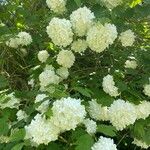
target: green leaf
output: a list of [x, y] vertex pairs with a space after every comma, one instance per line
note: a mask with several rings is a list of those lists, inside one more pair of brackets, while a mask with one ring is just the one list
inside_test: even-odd
[[110, 125], [106, 125], [102, 124], [100, 125], [98, 125], [97, 128], [97, 132], [103, 133], [104, 135], [112, 137], [116, 136], [116, 132], [117, 132], [116, 128]]
[[0, 121], [0, 135], [8, 134], [6, 133], [9, 131], [9, 127], [6, 119], [5, 118], [1, 118]]
[[81, 87], [74, 87], [74, 90], [79, 92], [80, 93], [84, 96], [89, 97], [91, 97], [92, 91], [89, 90], [89, 89]]
[[104, 106], [109, 106], [113, 103], [114, 99], [115, 98], [113, 98], [107, 94], [101, 89], [102, 90], [98, 89], [96, 89], [92, 92], [94, 92], [93, 97], [93, 98], [97, 99], [97, 101], [98, 103], [103, 105]]
[[74, 0], [78, 7], [82, 6], [81, 5], [81, 0]]
[[12, 133], [10, 137], [10, 141], [13, 141], [11, 142], [15, 141], [19, 141], [24, 139], [25, 135], [25, 129], [23, 128], [21, 129], [17, 129]]
[[49, 143], [46, 149], [47, 150], [61, 150], [60, 146], [57, 144], [53, 142]]
[[22, 150], [22, 149], [24, 145], [24, 143], [20, 143], [16, 145], [10, 150]]
[[134, 125], [134, 131], [133, 129], [134, 135], [135, 137], [139, 139], [141, 139], [145, 134], [144, 125], [142, 120], [138, 120]]
[[85, 134], [81, 136], [80, 136], [76, 142], [76, 146], [77, 145], [75, 149], [76, 150], [91, 150], [92, 145], [94, 144], [94, 140], [93, 139], [90, 135], [86, 134]]

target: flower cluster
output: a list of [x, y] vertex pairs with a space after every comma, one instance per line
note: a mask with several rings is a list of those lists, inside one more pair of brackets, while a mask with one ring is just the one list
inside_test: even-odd
[[136, 109], [134, 105], [128, 102], [124, 102], [126, 101], [119, 99], [115, 101], [114, 102], [111, 106], [110, 105], [108, 112], [109, 110], [109, 117], [110, 121], [114, 127], [116, 127], [117, 130], [122, 130], [128, 126], [129, 125], [134, 124], [134, 122], [135, 122], [137, 118]]
[[138, 119], [146, 119], [150, 114], [150, 102], [146, 101], [142, 101], [139, 105], [136, 106], [137, 118]]
[[115, 83], [113, 79], [113, 76], [109, 75], [105, 76], [103, 79], [102, 86], [104, 91], [111, 96], [116, 97], [119, 95], [118, 90], [118, 89], [115, 85]]
[[135, 37], [134, 32], [130, 31], [132, 30], [128, 30], [126, 31], [121, 33], [119, 38], [122, 44], [122, 46], [127, 47], [128, 46], [132, 46], [135, 41]]
[[78, 52], [79, 53], [84, 52], [87, 48], [87, 44], [85, 40], [78, 39], [78, 40], [73, 42], [71, 46], [71, 48], [74, 52]]
[[27, 45], [31, 44], [32, 40], [32, 38], [30, 34], [26, 32], [19, 32], [17, 36], [14, 38], [10, 38], [6, 43], [6, 45], [12, 48], [18, 48], [19, 45], [23, 46], [27, 46]]
[[89, 119], [85, 119], [84, 122], [83, 122], [86, 128], [87, 133], [92, 134], [96, 133], [96, 130], [97, 126], [95, 121]]
[[115, 145], [113, 140], [109, 138], [104, 138], [106, 137], [101, 136], [97, 142], [92, 146], [91, 150], [117, 150], [117, 146]]
[[59, 82], [59, 76], [56, 75], [54, 70], [52, 69], [54, 68], [46, 68], [39, 76], [40, 86], [43, 88], [51, 84], [58, 84]]
[[109, 45], [112, 45], [114, 41], [117, 37], [117, 30], [115, 25], [109, 24], [106, 23], [104, 26], [102, 24], [98, 23], [96, 25], [92, 26], [89, 30], [87, 34], [87, 43], [91, 50], [95, 51], [100, 53], [101, 52], [105, 50], [105, 49], [109, 47]]
[[72, 12], [71, 16], [70, 14], [70, 19], [74, 30], [75, 32], [78, 36], [82, 36], [86, 35], [86, 34], [88, 30], [91, 26], [93, 23], [93, 19], [95, 18], [94, 13], [90, 12], [92, 11], [90, 10], [86, 7], [82, 7], [84, 8], [80, 8]]
[[66, 46], [70, 45], [73, 40], [73, 37], [72, 26], [69, 20], [64, 19], [60, 19], [55, 17], [53, 18], [52, 19], [49, 24], [49, 26], [47, 26], [47, 32], [49, 36], [52, 40], [55, 45], [66, 47]]
[[60, 14], [64, 13], [66, 10], [66, 6], [65, 8], [66, 2], [66, 0], [46, 0], [46, 2], [49, 8], [54, 12]]
[[28, 116], [27, 115], [25, 111], [21, 110], [19, 110], [16, 114], [18, 122], [19, 121], [24, 119], [25, 120], [26, 120]]
[[43, 62], [41, 63], [46, 62], [47, 58], [48, 60], [49, 55], [47, 51], [45, 50], [41, 50], [43, 51], [39, 51], [38, 56], [39, 61]]
[[72, 129], [74, 130], [77, 126], [78, 124], [82, 123], [86, 115], [85, 107], [82, 105], [81, 104], [81, 100], [79, 99], [74, 99], [69, 97], [67, 98], [63, 98], [60, 100], [55, 101], [52, 108], [53, 116], [51, 118], [52, 122], [61, 130], [61, 132], [67, 131]]
[[37, 114], [28, 126], [25, 126], [26, 134], [25, 139], [30, 139], [30, 142], [31, 140], [33, 146], [36, 146], [42, 144], [46, 144], [46, 146], [49, 142], [57, 140], [58, 136], [60, 132], [59, 128], [56, 127], [50, 120], [46, 120], [44, 116], [43, 118], [42, 115], [38, 114]]
[[61, 50], [57, 56], [57, 60], [56, 60], [59, 65], [61, 65], [66, 68], [69, 68], [74, 64], [75, 58], [74, 54], [70, 51], [66, 50]]
[[136, 69], [137, 67], [137, 62], [134, 60], [127, 60], [125, 63], [125, 68], [127, 68]]
[[97, 100], [93, 100], [89, 102], [89, 113], [91, 117], [92, 118], [96, 120], [105, 121], [109, 120], [108, 115], [108, 110], [107, 106], [102, 107], [100, 103], [99, 105], [96, 101]]

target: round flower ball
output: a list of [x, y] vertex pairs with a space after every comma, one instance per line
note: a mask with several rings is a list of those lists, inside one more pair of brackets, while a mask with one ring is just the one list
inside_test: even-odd
[[136, 69], [137, 67], [138, 66], [136, 61], [134, 60], [127, 60], [125, 63], [125, 68], [127, 68]]
[[134, 124], [134, 123], [137, 118], [136, 109], [134, 105], [130, 103], [120, 99], [119, 99], [115, 101], [114, 101], [109, 108], [108, 113], [109, 113], [109, 117], [110, 121], [115, 128], [116, 126], [116, 129], [121, 131], [128, 126], [132, 124]]
[[70, 68], [74, 63], [75, 62], [75, 58], [74, 54], [70, 51], [66, 50], [62, 50], [62, 52], [61, 50], [57, 56], [57, 60], [56, 60], [59, 65], [61, 65], [66, 68]]
[[49, 56], [48, 52], [45, 50], [41, 50], [43, 51], [39, 51], [38, 56], [39, 61], [43, 62], [42, 63], [47, 61], [47, 60]]
[[99, 53], [103, 52], [105, 49], [109, 47], [109, 45], [112, 45], [114, 41], [117, 37], [117, 33], [118, 34], [115, 26], [111, 24], [106, 24], [103, 26], [102, 24], [98, 23], [96, 25], [92, 26], [89, 30], [87, 34], [87, 43], [91, 50], [92, 50]]
[[47, 33], [48, 35], [52, 40], [54, 44], [62, 47], [66, 47], [66, 46], [70, 45], [73, 40], [73, 37], [72, 26], [69, 20], [63, 19], [61, 19], [54, 17], [50, 22], [48, 26], [47, 27]]
[[135, 37], [134, 32], [131, 31], [133, 30], [126, 30], [126, 31], [121, 33], [119, 38], [120, 42], [121, 40], [122, 46], [127, 47], [128, 46], [132, 46], [135, 41]]
[[32, 38], [30, 34], [26, 32], [19, 32], [17, 36], [18, 36], [18, 41], [19, 45], [25, 46], [24, 45], [26, 46], [30, 44], [31, 44], [32, 40]]
[[79, 53], [84, 52], [87, 48], [87, 44], [85, 40], [78, 39], [78, 40], [73, 42], [71, 46], [71, 48], [74, 52], [78, 52]]
[[113, 139], [103, 137], [102, 135], [97, 142], [92, 146], [91, 150], [117, 150], [117, 148], [116, 143], [115, 145]]
[[83, 122], [86, 115], [85, 106], [81, 104], [81, 100], [80, 99], [76, 99], [69, 97], [67, 98], [63, 98], [59, 100], [56, 100], [53, 104], [52, 110], [53, 114], [52, 118], [51, 119], [55, 126], [57, 126], [62, 132], [71, 130], [72, 128], [74, 131], [78, 124], [79, 124]]
[[86, 35], [87, 31], [91, 26], [93, 24], [93, 20], [95, 17], [93, 12], [91, 12], [91, 10], [86, 7], [81, 7], [83, 8], [80, 8], [72, 12], [71, 16], [70, 14], [70, 19], [73, 26], [73, 28], [75, 32], [78, 36], [82, 36]]
[[54, 12], [58, 14], [61, 14], [65, 12], [66, 10], [66, 6], [65, 8], [66, 2], [66, 0], [46, 0], [46, 2], [49, 8]]

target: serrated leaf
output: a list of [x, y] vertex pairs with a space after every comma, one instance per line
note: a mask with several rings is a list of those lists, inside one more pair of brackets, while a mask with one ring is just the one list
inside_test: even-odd
[[74, 90], [77, 91], [83, 95], [87, 97], [91, 97], [91, 93], [92, 93], [89, 89], [81, 87], [74, 87]]
[[102, 124], [100, 125], [98, 125], [97, 128], [97, 132], [103, 133], [104, 135], [112, 137], [116, 136], [116, 132], [117, 132], [116, 128], [110, 125], [106, 125]]
[[80, 136], [76, 142], [76, 146], [77, 145], [75, 149], [76, 150], [91, 150], [91, 148], [94, 143], [94, 141], [92, 137], [88, 134], [83, 134], [85, 135]]
[[24, 139], [25, 135], [25, 129], [23, 128], [21, 129], [17, 129], [11, 134], [10, 139], [11, 142], [15, 141], [19, 141]]

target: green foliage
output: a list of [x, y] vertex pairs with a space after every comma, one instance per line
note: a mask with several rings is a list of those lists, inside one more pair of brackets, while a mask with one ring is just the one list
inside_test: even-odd
[[101, 124], [97, 126], [97, 132], [103, 133], [104, 135], [112, 137], [116, 136], [116, 132], [117, 132], [115, 128], [116, 127], [114, 127], [110, 125]]
[[24, 128], [22, 129], [16, 129], [13, 131], [12, 132], [14, 133], [11, 133], [10, 138], [10, 140], [11, 142], [23, 140], [25, 136], [25, 129]]
[[[57, 14], [51, 11], [47, 6], [45, 0], [6, 0], [6, 4], [0, 1], [0, 85], [0, 103], [8, 102], [7, 94], [13, 91], [16, 97], [20, 99], [19, 109], [25, 111], [28, 116], [27, 120], [18, 121], [16, 114], [18, 110], [9, 108], [2, 109], [0, 105], [0, 137], [3, 136], [9, 137], [9, 143], [0, 142], [0, 150], [56, 150], [91, 150], [91, 147], [99, 136], [104, 136], [114, 138], [119, 150], [135, 149], [138, 150], [136, 146], [132, 144], [133, 139], [136, 138], [150, 145], [150, 118], [137, 120], [134, 125], [130, 126], [127, 130], [118, 132], [114, 127], [107, 122], [96, 121], [97, 123], [97, 130], [95, 135], [89, 135], [86, 131], [82, 124], [74, 130], [63, 133], [60, 136], [57, 141], [52, 142], [47, 145], [41, 145], [38, 147], [32, 147], [30, 141], [24, 139], [25, 135], [25, 131], [24, 126], [29, 124], [36, 114], [39, 113], [36, 109], [41, 103], [35, 104], [34, 102], [37, 94], [47, 94], [50, 101], [50, 105], [48, 109], [44, 114], [47, 118], [51, 118], [52, 114], [52, 104], [55, 100], [68, 96], [81, 99], [87, 110], [88, 110], [88, 102], [92, 99], [96, 99], [99, 104], [109, 107], [116, 99], [122, 99], [138, 105], [143, 100], [150, 101], [149, 97], [143, 94], [143, 86], [149, 83], [148, 79], [150, 76], [150, 27], [149, 23], [150, 13], [150, 0], [123, 0], [123, 4], [110, 11], [100, 0], [68, 0], [66, 5], [67, 11], [63, 14]], [[38, 78], [46, 64], [52, 65], [56, 68], [60, 67], [56, 62], [56, 56], [61, 48], [55, 45], [48, 36], [46, 32], [46, 28], [52, 18], [56, 17], [69, 19], [70, 14], [75, 10], [86, 5], [93, 12], [96, 17], [95, 21], [101, 22], [102, 24], [111, 23], [117, 27], [118, 35], [126, 30], [131, 29], [136, 34], [136, 40], [133, 47], [123, 47], [118, 38], [115, 40], [114, 44], [110, 46], [102, 53], [96, 53], [90, 50], [89, 48], [82, 54], [75, 53], [76, 60], [73, 67], [69, 69], [69, 75], [68, 79], [64, 80], [58, 85], [52, 85], [55, 90], [53, 94], [51, 87], [47, 87], [48, 91], [39, 91], [40, 86]], [[5, 44], [10, 38], [14, 38], [20, 31], [26, 31], [32, 35], [33, 41], [31, 45], [27, 46], [20, 46], [15, 49], [9, 47]], [[103, 91], [102, 83], [103, 77], [108, 74], [113, 75], [115, 83], [120, 93], [118, 97], [112, 97]], [[136, 70], [130, 69], [126, 69], [124, 65], [126, 61], [131, 56], [135, 57], [138, 65]], [[46, 63], [40, 63], [37, 58], [37, 55], [40, 50], [47, 50], [50, 56]], [[29, 79], [34, 79], [34, 87], [28, 84]], [[21, 51], [22, 48], [26, 49], [26, 54]], [[75, 40], [80, 37], [75, 36]], [[86, 117], [90, 117], [88, 113]], [[69, 50], [69, 47], [64, 48]]]
[[90, 150], [94, 142], [93, 138], [89, 135], [87, 134], [83, 134], [85, 135], [80, 136], [76, 142], [76, 146], [77, 145], [75, 149], [76, 150]]

